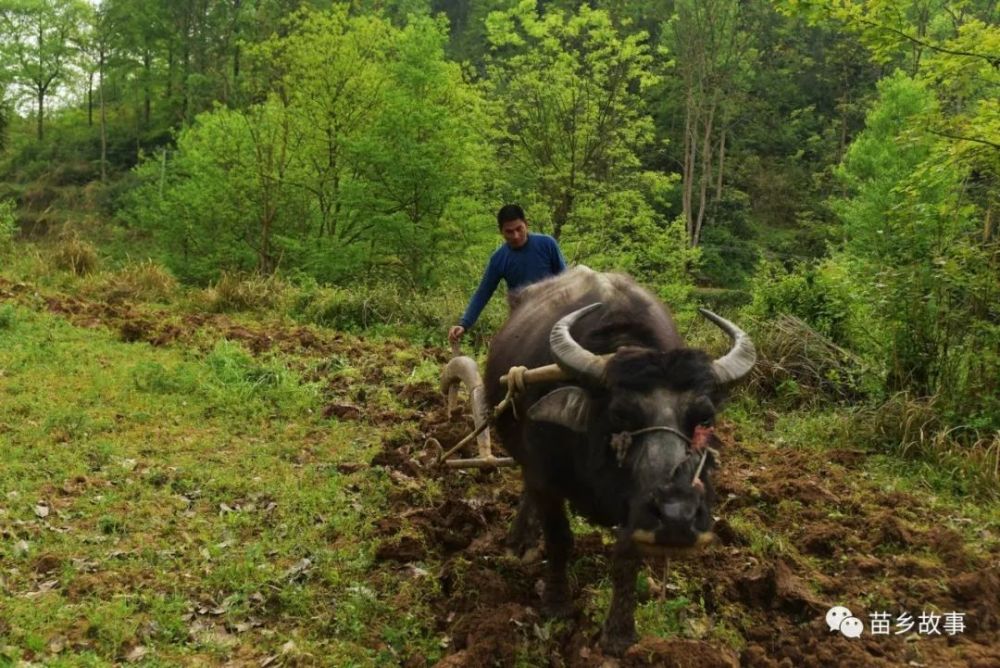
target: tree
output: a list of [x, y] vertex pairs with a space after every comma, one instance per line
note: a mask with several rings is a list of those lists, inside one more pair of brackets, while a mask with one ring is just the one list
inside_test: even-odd
[[249, 91], [261, 102], [233, 109], [219, 105], [180, 133], [176, 156], [167, 163], [152, 159], [138, 169], [143, 186], [133, 199], [126, 217], [156, 233], [173, 252], [172, 263], [181, 275], [205, 281], [220, 269], [253, 269], [267, 274], [284, 265], [330, 282], [363, 273], [425, 286], [434, 282], [446, 260], [444, 251], [457, 244], [467, 223], [468, 202], [480, 192], [480, 172], [492, 162], [484, 140], [482, 103], [476, 91], [463, 81], [459, 67], [444, 58], [445, 26], [428, 18], [417, 18], [402, 30], [377, 17], [351, 16], [343, 6], [324, 12], [304, 11], [291, 18], [289, 32], [247, 50], [248, 65], [259, 86]]
[[37, 117], [37, 137], [40, 141], [44, 136], [43, 124], [46, 98], [71, 74], [72, 59], [76, 55], [79, 33], [89, 7], [83, 0], [3, 0], [0, 4], [0, 25], [8, 36], [1, 46], [6, 56], [15, 63], [12, 74], [14, 83], [30, 90], [36, 103]]
[[721, 199], [727, 141], [742, 89], [745, 85], [754, 60], [750, 31], [746, 29], [744, 4], [735, 0], [679, 0], [666, 34], [666, 40], [681, 78], [684, 104], [684, 124], [682, 136], [682, 211], [690, 245], [695, 248], [699, 244], [710, 198]]
[[487, 123], [481, 99], [475, 90], [463, 82], [459, 66], [445, 60], [446, 25], [421, 17], [402, 30], [394, 46], [395, 56], [388, 65], [381, 113], [350, 148], [363, 180], [352, 208], [375, 224], [373, 240], [382, 251], [378, 262], [406, 281], [425, 286], [432, 284], [450, 249], [456, 251], [455, 243], [467, 221], [450, 214], [461, 199], [474, 199], [480, 190], [482, 176], [492, 163], [491, 152], [485, 141]]
[[486, 21], [489, 44], [488, 81], [499, 127], [497, 139], [501, 163], [507, 165], [511, 190], [523, 196], [530, 193], [539, 199], [532, 214], [536, 223], [550, 223], [553, 235], [558, 237], [578, 213], [580, 200], [601, 200], [604, 194], [630, 185], [630, 181], [640, 170], [639, 152], [652, 140], [652, 123], [646, 111], [641, 92], [656, 80], [651, 71], [652, 58], [643, 32], [622, 36], [607, 13], [583, 5], [575, 15], [553, 10], [539, 17], [533, 1], [525, 0], [509, 11], [491, 13]]
[[[349, 17], [345, 5], [326, 12], [302, 11], [291, 19], [291, 33], [282, 37], [275, 36], [248, 50], [249, 64], [262, 91], [271, 91], [289, 103], [289, 110], [298, 118], [291, 131], [298, 136], [299, 158], [305, 165], [298, 185], [312, 196], [315, 202], [316, 224], [309, 235], [335, 241], [343, 247], [358, 243], [372, 224], [355, 209], [345, 209], [345, 202], [358, 169], [350, 160], [349, 148], [372, 123], [380, 112], [388, 75], [386, 68], [396, 31], [383, 20], [372, 17]], [[254, 96], [267, 92], [251, 91]]]
[[888, 340], [884, 359], [889, 390], [906, 390], [921, 396], [938, 396], [956, 423], [995, 430], [1000, 362], [995, 343], [1000, 339], [997, 274], [998, 242], [990, 233], [990, 221], [997, 197], [996, 176], [1000, 161], [992, 148], [955, 142], [934, 129], [942, 125], [940, 103], [928, 85], [900, 72], [880, 83], [881, 100], [868, 116], [866, 130], [850, 148], [840, 173], [849, 195], [831, 202], [844, 224], [846, 241], [839, 261], [847, 266], [865, 328], [874, 331], [876, 340]]

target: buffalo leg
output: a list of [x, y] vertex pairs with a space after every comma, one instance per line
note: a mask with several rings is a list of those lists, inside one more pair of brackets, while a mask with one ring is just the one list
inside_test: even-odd
[[614, 655], [622, 655], [637, 639], [635, 628], [634, 616], [636, 605], [636, 578], [641, 560], [630, 536], [619, 536], [614, 548], [611, 567], [613, 592], [610, 608], [602, 630], [601, 645], [605, 652]]
[[539, 524], [537, 509], [531, 495], [527, 491], [523, 491], [520, 497], [518, 509], [505, 543], [506, 547], [513, 555], [526, 561], [534, 561], [537, 557], [541, 534], [541, 528]]
[[531, 494], [536, 505], [544, 536], [547, 564], [543, 602], [543, 611], [547, 616], [560, 617], [570, 616], [573, 610], [570, 595], [567, 574], [567, 564], [573, 545], [573, 536], [569, 524], [563, 500], [548, 494]]

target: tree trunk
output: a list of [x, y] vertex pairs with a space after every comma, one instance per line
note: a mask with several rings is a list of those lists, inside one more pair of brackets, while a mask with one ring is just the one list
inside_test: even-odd
[[233, 5], [234, 9], [233, 24], [233, 42], [234, 46], [233, 59], [233, 69], [232, 67], [233, 78], [232, 89], [234, 98], [239, 98], [240, 55], [241, 56], [239, 40], [239, 14], [243, 0], [234, 0]]
[[99, 93], [100, 115], [100, 136], [101, 144], [100, 177], [102, 182], [106, 182], [107, 174], [106, 170], [107, 160], [106, 106], [104, 92], [104, 83], [103, 79], [105, 60], [105, 53], [102, 46], [99, 59]]
[[37, 123], [37, 138], [40, 142], [43, 138], [44, 99], [47, 86], [41, 79], [43, 70], [41, 59], [41, 54], [44, 41], [44, 34], [41, 26], [39, 23], [37, 39], [39, 53], [38, 72], [37, 76], [40, 77], [36, 81], [37, 103], [38, 114]]
[[43, 127], [44, 107], [45, 89], [39, 86], [37, 89], [37, 107], [38, 111], [37, 122], [37, 138], [40, 142], [43, 138]]
[[711, 137], [714, 124], [714, 119], [717, 103], [713, 100], [709, 109], [705, 124], [702, 142], [701, 171], [699, 179], [699, 194], [698, 213], [694, 223], [691, 241], [691, 247], [698, 247], [707, 204], [707, 197], [708, 185], [711, 179]]
[[88, 127], [93, 127], [93, 83], [94, 73], [89, 71], [88, 76], [87, 105], [88, 119]]
[[151, 55], [148, 48], [144, 50], [143, 56], [144, 78], [143, 86], [144, 98], [144, 122], [146, 127], [150, 125], [151, 107], [151, 92], [150, 88], [151, 72]]
[[569, 216], [572, 209], [574, 198], [572, 192], [567, 192], [563, 194], [553, 216], [553, 231], [552, 236], [558, 241], [560, 237], [562, 229], [568, 221]]
[[723, 126], [721, 133], [719, 149], [719, 154], [718, 171], [716, 188], [715, 201], [721, 201], [723, 185], [723, 176], [725, 153], [725, 145], [727, 134], [727, 128]]
[[684, 136], [682, 172], [682, 212], [689, 241], [693, 238], [692, 193], [693, 169], [695, 157], [695, 142], [691, 141], [694, 133], [693, 127], [696, 123], [693, 96], [693, 92], [689, 87], [687, 95]]

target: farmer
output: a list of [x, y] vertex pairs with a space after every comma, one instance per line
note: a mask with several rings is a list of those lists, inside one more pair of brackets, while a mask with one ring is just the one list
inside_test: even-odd
[[561, 273], [566, 267], [565, 259], [555, 239], [545, 234], [530, 233], [523, 209], [518, 204], [509, 204], [502, 207], [497, 214], [498, 229], [506, 242], [492, 254], [482, 279], [458, 324], [451, 327], [448, 333], [449, 340], [456, 344], [467, 329], [471, 328], [494, 293], [501, 279], [505, 280], [508, 291], [508, 300], [519, 289], [545, 278]]

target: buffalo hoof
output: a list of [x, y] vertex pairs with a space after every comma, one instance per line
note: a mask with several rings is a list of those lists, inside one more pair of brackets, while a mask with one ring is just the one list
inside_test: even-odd
[[541, 561], [543, 554], [540, 546], [535, 546], [528, 549], [522, 554], [521, 554], [519, 558], [522, 564], [532, 564]]
[[630, 632], [611, 632], [606, 629], [602, 633], [600, 640], [600, 646], [603, 652], [608, 655], [618, 657], [623, 656], [628, 649], [637, 642], [638, 638], [634, 631]]
[[508, 539], [505, 544], [505, 553], [509, 556], [525, 563], [533, 563], [541, 559], [542, 553], [542, 548], [541, 543], [537, 538], [534, 540], [512, 540]]

